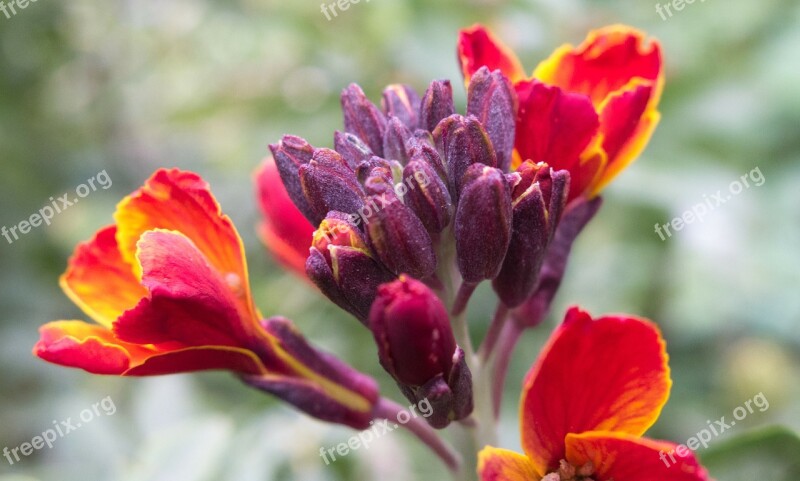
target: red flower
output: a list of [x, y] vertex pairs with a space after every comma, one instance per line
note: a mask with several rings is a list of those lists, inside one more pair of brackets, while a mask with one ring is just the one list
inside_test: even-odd
[[261, 239], [279, 262], [300, 276], [305, 277], [305, 265], [314, 231], [314, 227], [294, 204], [288, 194], [281, 179], [274, 159], [267, 157], [254, 175], [259, 203], [265, 221], [258, 228]]
[[519, 98], [514, 166], [526, 159], [546, 162], [555, 169], [567, 169], [571, 176], [570, 200], [582, 195], [593, 196], [598, 194], [610, 181], [635, 160], [645, 147], [659, 120], [657, 108], [664, 82], [661, 50], [658, 41], [648, 41], [644, 33], [626, 26], [614, 25], [591, 32], [583, 43], [577, 47], [563, 45], [538, 66], [530, 77], [526, 75], [519, 61], [513, 53], [480, 24], [460, 31], [458, 53], [466, 83], [481, 66], [500, 70], [513, 82]]
[[252, 301], [242, 242], [230, 219], [223, 214], [205, 182], [197, 174], [175, 170], [159, 170], [139, 189], [119, 203], [115, 215], [116, 224], [101, 229], [92, 239], [78, 246], [60, 283], [65, 292], [95, 323], [79, 321], [55, 321], [40, 327], [41, 338], [32, 351], [37, 356], [50, 362], [95, 373], [128, 376], [154, 375], [213, 369], [236, 371], [249, 384], [278, 396], [316, 417], [361, 428], [367, 427], [377, 398], [377, 388], [374, 381], [310, 346], [285, 318], [263, 319]]
[[524, 380], [520, 408], [522, 444], [525, 455], [488, 446], [479, 453], [479, 473], [483, 481], [521, 481], [591, 479], [597, 481], [705, 481], [707, 473], [692, 455], [676, 456], [674, 463], [662, 454], [674, 450], [675, 444], [640, 437], [656, 420], [667, 400], [671, 384], [665, 344], [657, 327], [649, 321], [624, 316], [609, 316], [594, 320], [585, 312], [573, 307], [567, 314], [563, 324], [554, 332], [539, 359]]

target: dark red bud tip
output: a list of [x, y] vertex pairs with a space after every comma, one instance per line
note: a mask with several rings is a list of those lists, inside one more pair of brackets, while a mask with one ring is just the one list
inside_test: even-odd
[[437, 234], [443, 231], [450, 223], [453, 208], [451, 202], [451, 198], [447, 186], [438, 175], [433, 166], [428, 162], [424, 156], [419, 156], [412, 159], [405, 168], [403, 174], [404, 184], [408, 186], [408, 190], [404, 198], [405, 204], [412, 209], [430, 234]]
[[497, 157], [488, 134], [477, 118], [473, 116], [465, 117], [454, 115], [443, 120], [436, 128], [433, 133], [437, 146], [444, 156], [449, 175], [451, 193], [458, 200], [464, 182], [464, 174], [472, 164], [481, 164], [492, 167], [497, 166]]
[[394, 191], [388, 191], [368, 197], [363, 209], [360, 213], [365, 220], [367, 234], [370, 245], [382, 263], [394, 274], [406, 273], [417, 278], [424, 279], [430, 276], [436, 269], [436, 257], [430, 236], [419, 218], [399, 200]]
[[315, 216], [311, 223], [318, 224], [331, 211], [339, 211], [349, 213], [357, 212], [363, 205], [364, 194], [355, 173], [346, 163], [343, 157], [335, 151], [328, 149], [316, 149], [310, 162], [299, 169], [301, 183], [305, 197], [314, 212]]
[[476, 117], [486, 130], [497, 155], [497, 166], [505, 172], [509, 171], [515, 139], [515, 129], [518, 105], [517, 95], [508, 79], [498, 70], [491, 72], [484, 66], [474, 74], [469, 85], [467, 113]]
[[383, 110], [387, 116], [399, 118], [407, 128], [412, 131], [417, 128], [418, 122], [418, 114], [420, 106], [420, 98], [414, 89], [407, 85], [397, 84], [387, 86], [383, 93], [382, 104]]
[[299, 168], [312, 160], [314, 149], [307, 141], [299, 137], [291, 135], [285, 135], [279, 143], [269, 145], [282, 181], [291, 200], [309, 221], [314, 222], [316, 217], [303, 192], [299, 174]]
[[432, 82], [426, 91], [421, 101], [419, 118], [420, 128], [430, 131], [433, 131], [440, 121], [455, 113], [455, 109], [452, 94], [452, 88], [449, 80], [437, 80]]
[[384, 367], [399, 383], [414, 387], [423, 385], [438, 375], [448, 378], [453, 366], [453, 357], [457, 347], [446, 308], [438, 297], [424, 283], [403, 275], [397, 280], [379, 287], [377, 296], [370, 311], [369, 324], [378, 346], [379, 359]]
[[463, 190], [457, 208], [455, 220], [455, 235], [458, 266], [464, 281], [470, 283], [477, 283], [484, 279], [494, 278], [498, 274], [507, 252], [511, 237], [512, 205], [510, 188], [503, 173], [498, 169], [479, 164], [468, 167], [463, 179]]
[[336, 151], [343, 157], [347, 164], [352, 170], [356, 170], [357, 166], [362, 162], [369, 159], [373, 156], [372, 150], [357, 136], [351, 133], [336, 131], [334, 134], [334, 146]]
[[408, 158], [407, 144], [413, 137], [412, 133], [403, 123], [399, 118], [390, 117], [383, 140], [384, 158], [396, 161], [403, 165], [407, 164]]
[[360, 87], [356, 84], [352, 84], [342, 91], [341, 102], [344, 118], [344, 126], [346, 131], [356, 135], [376, 154], [380, 156], [383, 154], [383, 138], [387, 121], [385, 115], [374, 105], [369, 101]]

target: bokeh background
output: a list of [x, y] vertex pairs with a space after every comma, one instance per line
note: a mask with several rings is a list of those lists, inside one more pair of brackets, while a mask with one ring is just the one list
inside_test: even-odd
[[[453, 78], [459, 106], [465, 105], [455, 54], [456, 30], [480, 20], [517, 50], [529, 71], [562, 42], [579, 43], [591, 28], [620, 21], [643, 29], [662, 40], [669, 78], [662, 102], [663, 121], [645, 154], [606, 191], [604, 208], [578, 242], [566, 280], [548, 324], [526, 336], [514, 358], [507, 389], [501, 433], [503, 447], [519, 447], [516, 413], [520, 380], [566, 306], [577, 303], [594, 313], [627, 312], [655, 319], [666, 333], [675, 383], [671, 400], [650, 435], [681, 442], [761, 392], [769, 400], [769, 410], [752, 414], [699, 453], [714, 464], [713, 472], [720, 480], [796, 478], [800, 453], [789, 441], [761, 441], [759, 429], [779, 424], [800, 431], [800, 136], [800, 3], [793, 0], [697, 1], [663, 21], [653, 1], [601, 0], [481, 1], [363, 0], [329, 21], [320, 11], [320, 1], [107, 0], [39, 1], [0, 22], [0, 226], [16, 224], [105, 168], [114, 185], [97, 191], [11, 245], [0, 237], [0, 448], [16, 446], [110, 395], [117, 412], [98, 418], [12, 466], [0, 457], [0, 481], [65, 480], [372, 480], [441, 479], [443, 472], [434, 458], [401, 431], [328, 467], [318, 456], [319, 447], [345, 442], [351, 431], [311, 421], [221, 372], [135, 380], [99, 377], [46, 364], [30, 355], [38, 326], [50, 320], [86, 318], [60, 291], [57, 280], [74, 246], [111, 221], [114, 205], [161, 165], [195, 170], [206, 178], [245, 240], [254, 292], [262, 311], [290, 316], [311, 339], [380, 379], [388, 396], [402, 399], [377, 364], [371, 337], [359, 324], [328, 304], [312, 287], [279, 269], [254, 233], [258, 218], [250, 176], [271, 143], [288, 131], [305, 137], [318, 146], [331, 146], [333, 130], [341, 128], [338, 94], [349, 82], [358, 82], [376, 102], [385, 83], [406, 82], [422, 91], [432, 78]], [[663, 242], [653, 230], [758, 167], [765, 184], [747, 189], [697, 222]], [[493, 304], [485, 285], [472, 302], [471, 326], [476, 340], [484, 333]], [[734, 458], [713, 454], [736, 436], [748, 436]]]

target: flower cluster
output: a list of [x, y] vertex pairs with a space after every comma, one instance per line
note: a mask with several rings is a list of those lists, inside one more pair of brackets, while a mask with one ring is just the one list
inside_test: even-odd
[[[407, 426], [454, 470], [460, 460], [434, 432], [458, 421], [473, 433], [478, 473], [483, 481], [630, 481], [638, 479], [705, 481], [708, 475], [691, 454], [679, 459], [675, 470], [664, 467], [657, 454], [673, 444], [641, 438], [666, 403], [671, 385], [665, 343], [652, 322], [624, 315], [593, 318], [576, 307], [570, 310], [524, 381], [520, 411], [523, 455], [492, 447], [508, 360], [523, 331], [542, 323], [561, 281], [573, 242], [600, 207], [599, 192], [642, 151], [658, 121], [657, 106], [663, 81], [660, 47], [641, 33], [619, 25], [595, 31], [580, 47], [563, 46], [527, 77], [515, 56], [479, 24], [460, 33], [458, 53], [467, 89], [466, 112], [456, 112], [450, 81], [437, 79], [421, 95], [408, 85], [389, 85], [378, 108], [355, 83], [342, 91], [343, 130], [333, 133], [333, 148], [315, 147], [299, 136], [286, 135], [275, 145], [254, 178], [265, 219], [258, 232], [281, 263], [313, 283], [329, 299], [372, 332], [379, 362], [412, 404], [429, 403], [431, 414]], [[231, 370], [250, 386], [272, 394], [320, 419], [363, 429], [376, 419], [388, 419], [399, 407], [379, 396], [376, 382], [307, 342], [290, 321], [280, 317], [263, 319], [252, 300], [241, 239], [198, 175], [177, 170], [159, 170], [138, 190], [119, 203], [114, 223], [77, 248], [61, 281], [66, 294], [96, 322], [58, 321], [43, 326], [34, 353], [47, 361], [100, 374], [135, 376], [215, 369]], [[490, 281], [499, 306], [479, 351], [474, 352], [465, 313], [472, 293], [482, 281]]]

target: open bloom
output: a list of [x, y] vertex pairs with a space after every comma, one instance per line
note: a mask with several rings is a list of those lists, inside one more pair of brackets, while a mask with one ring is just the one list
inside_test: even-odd
[[72, 320], [52, 322], [43, 326], [33, 353], [46, 361], [99, 374], [142, 376], [214, 369], [233, 370], [251, 385], [278, 396], [318, 418], [362, 428], [368, 426], [378, 396], [375, 382], [308, 344], [286, 318], [263, 319], [252, 301], [242, 242], [230, 219], [222, 213], [208, 186], [197, 174], [175, 170], [159, 170], [140, 188], [117, 205], [115, 224], [102, 229], [90, 240], [78, 246], [60, 283], [65, 292], [95, 323]]
[[708, 479], [706, 472], [693, 456], [664, 456], [677, 445], [640, 437], [656, 420], [667, 400], [671, 384], [664, 342], [657, 327], [649, 321], [630, 317], [610, 316], [593, 320], [588, 313], [573, 307], [567, 314], [563, 324], [555, 331], [539, 359], [524, 380], [520, 409], [523, 454], [487, 446], [479, 454], [479, 474], [483, 481], [560, 481], [570, 480], [619, 481], [702, 481]]
[[501, 70], [513, 83], [519, 97], [515, 146], [515, 163], [527, 160], [546, 162], [554, 168], [568, 170], [571, 177], [570, 200], [585, 195], [590, 197], [599, 193], [610, 181], [635, 160], [645, 147], [659, 120], [657, 108], [664, 82], [661, 48], [657, 41], [647, 39], [643, 32], [621, 25], [610, 26], [590, 32], [586, 40], [579, 46], [564, 45], [538, 65], [531, 76], [527, 75], [514, 53], [498, 40], [484, 26], [476, 25], [461, 31], [458, 44], [458, 55], [466, 82], [482, 66]]
[[311, 244], [314, 228], [292, 201], [287, 192], [280, 177], [278, 169], [274, 159], [267, 157], [256, 172], [255, 179], [258, 200], [260, 208], [264, 217], [263, 223], [257, 228], [262, 240], [278, 261], [287, 268], [301, 276], [305, 276], [305, 264]]

